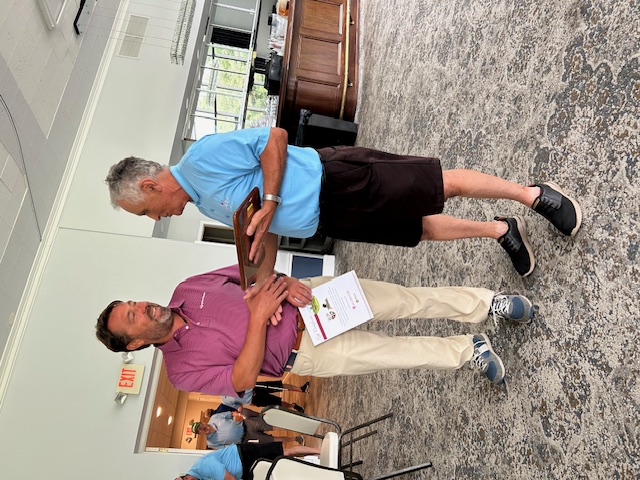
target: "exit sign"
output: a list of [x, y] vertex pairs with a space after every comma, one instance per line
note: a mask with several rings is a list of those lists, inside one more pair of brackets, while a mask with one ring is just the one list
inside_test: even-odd
[[123, 364], [120, 372], [119, 379], [117, 383], [116, 392], [121, 392], [131, 394], [139, 394], [140, 389], [142, 382], [144, 369], [144, 365]]

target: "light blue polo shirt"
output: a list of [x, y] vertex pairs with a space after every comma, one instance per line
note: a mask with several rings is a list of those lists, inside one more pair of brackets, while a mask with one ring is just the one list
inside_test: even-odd
[[[177, 165], [171, 167], [171, 173], [203, 214], [227, 225], [232, 226], [232, 215], [253, 188], [257, 186], [263, 194], [263, 175], [260, 158], [269, 138], [270, 128], [247, 129], [205, 136], [192, 145]], [[322, 168], [317, 150], [288, 145], [287, 158], [279, 194], [283, 202], [277, 209], [270, 227], [270, 232], [280, 235], [301, 238], [314, 236], [318, 226], [319, 212], [319, 199]]]
[[244, 434], [244, 426], [243, 422], [237, 422], [233, 419], [232, 412], [223, 412], [212, 415], [208, 423], [216, 427], [216, 431], [206, 435], [208, 448], [216, 448], [225, 445], [237, 444], [241, 442]]
[[224, 480], [225, 471], [227, 471], [237, 479], [242, 478], [243, 471], [237, 445], [232, 445], [205, 455], [198, 459], [187, 473], [201, 480]]

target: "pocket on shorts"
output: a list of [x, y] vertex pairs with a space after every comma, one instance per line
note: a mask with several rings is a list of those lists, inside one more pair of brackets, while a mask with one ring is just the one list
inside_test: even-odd
[[338, 197], [342, 199], [348, 198], [352, 201], [364, 200], [368, 194], [368, 190], [370, 186], [372, 171], [370, 164], [355, 166], [346, 162], [330, 162], [326, 164], [327, 172], [323, 191], [334, 199]]

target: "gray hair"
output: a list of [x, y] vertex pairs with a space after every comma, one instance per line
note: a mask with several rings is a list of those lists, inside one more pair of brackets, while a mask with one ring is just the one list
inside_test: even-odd
[[139, 186], [139, 182], [145, 178], [149, 178], [156, 179], [158, 173], [167, 168], [159, 163], [132, 156], [124, 159], [111, 167], [105, 180], [108, 186], [110, 195], [111, 202], [114, 208], [118, 208], [117, 202], [123, 200], [133, 204], [138, 204], [144, 199], [144, 195]]

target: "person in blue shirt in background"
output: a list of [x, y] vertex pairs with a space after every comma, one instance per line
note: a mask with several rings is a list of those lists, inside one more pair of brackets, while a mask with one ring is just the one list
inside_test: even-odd
[[211, 415], [208, 423], [195, 422], [190, 426], [195, 435], [202, 434], [206, 435], [207, 439], [207, 447], [213, 449], [226, 445], [250, 442], [250, 441], [264, 443], [295, 441], [299, 441], [298, 437], [277, 436], [275, 437], [264, 432], [271, 430], [273, 427], [264, 422], [258, 413], [240, 406], [236, 409], [211, 414], [212, 410], [206, 412]]
[[251, 480], [250, 470], [253, 464], [257, 459], [264, 458], [271, 460], [283, 455], [294, 456], [319, 455], [321, 449], [311, 447], [299, 446], [284, 448], [281, 442], [276, 442], [267, 444], [258, 444], [250, 443], [238, 445], [231, 445], [207, 454], [199, 458], [185, 475], [179, 476], [174, 480]]

